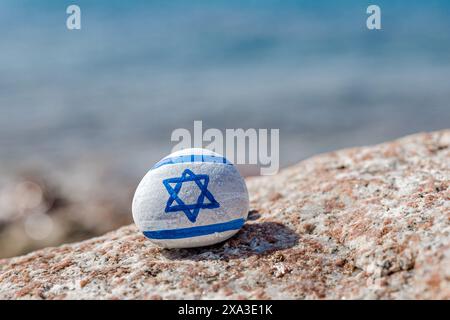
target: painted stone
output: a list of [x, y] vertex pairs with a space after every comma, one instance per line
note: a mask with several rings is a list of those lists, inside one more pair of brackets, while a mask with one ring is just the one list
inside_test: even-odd
[[134, 196], [132, 207], [133, 219], [140, 230], [154, 243], [162, 247], [171, 248], [184, 248], [205, 246], [214, 244], [224, 241], [238, 232], [245, 222], [248, 213], [249, 203], [248, 193], [244, 180], [234, 165], [221, 155], [205, 149], [193, 148], [179, 151], [171, 154], [155, 164], [151, 170], [146, 174], [138, 186]]

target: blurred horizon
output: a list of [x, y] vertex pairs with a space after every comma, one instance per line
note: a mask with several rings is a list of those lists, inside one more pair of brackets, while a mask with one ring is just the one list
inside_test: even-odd
[[[306, 1], [116, 1], [55, 1], [5, 0], [0, 3], [0, 60], [0, 258], [4, 242], [11, 239], [6, 227], [13, 220], [19, 233], [28, 210], [18, 212], [10, 193], [25, 180], [42, 186], [30, 185], [19, 192], [38, 192], [48, 203], [43, 210], [48, 213], [57, 208], [77, 221], [77, 211], [103, 212], [102, 218], [112, 220], [100, 228], [86, 216], [70, 237], [55, 238], [51, 244], [98, 234], [131, 220], [129, 202], [137, 183], [150, 167], [172, 149], [171, 132], [178, 128], [193, 129], [193, 120], [202, 120], [204, 128], [280, 129], [280, 161], [283, 168], [315, 154], [348, 147], [378, 143], [421, 131], [430, 131], [448, 128], [450, 123], [450, 2], [446, 1]], [[382, 30], [371, 31], [366, 28], [366, 8], [371, 4], [380, 5], [382, 14]], [[66, 29], [66, 7], [74, 3], [81, 7], [82, 30], [70, 31]], [[16, 252], [25, 252], [45, 244], [28, 242]]]

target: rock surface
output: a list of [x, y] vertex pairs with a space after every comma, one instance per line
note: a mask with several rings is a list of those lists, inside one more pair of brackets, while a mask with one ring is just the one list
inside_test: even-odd
[[419, 134], [376, 146], [350, 149], [317, 156], [282, 171], [276, 176], [247, 179], [251, 202], [249, 221], [237, 235], [227, 242], [207, 248], [176, 250], [161, 249], [154, 246], [139, 233], [134, 226], [127, 226], [97, 238], [78, 243], [40, 250], [21, 257], [0, 260], [0, 299], [26, 298], [49, 299], [199, 299], [203, 298], [344, 299], [368, 298], [373, 299], [450, 299], [450, 129], [438, 132]]

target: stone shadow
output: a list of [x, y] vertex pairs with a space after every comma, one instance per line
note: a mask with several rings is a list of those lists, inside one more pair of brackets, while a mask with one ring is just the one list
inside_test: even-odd
[[266, 255], [281, 250], [293, 247], [298, 243], [299, 237], [293, 230], [279, 222], [256, 222], [248, 221], [238, 233], [231, 238], [221, 243], [215, 245], [197, 248], [179, 249], [164, 249], [160, 252], [167, 258], [173, 260], [190, 260], [194, 261], [211, 260], [223, 260], [238, 259], [256, 255]]

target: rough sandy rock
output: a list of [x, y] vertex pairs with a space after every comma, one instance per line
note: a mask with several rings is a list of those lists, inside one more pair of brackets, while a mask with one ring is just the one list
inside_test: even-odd
[[0, 297], [4, 299], [26, 298], [55, 299], [104, 298], [108, 299], [147, 298], [153, 299], [168, 298], [292, 298], [296, 299], [335, 298], [343, 299], [366, 298], [423, 298], [450, 299], [450, 130], [426, 134], [420, 134], [372, 147], [350, 149], [317, 156], [284, 170], [276, 176], [248, 179], [251, 207], [248, 224], [237, 235], [227, 242], [208, 248], [176, 250], [164, 250], [155, 247], [131, 226], [127, 226], [98, 238], [56, 248], [48, 248], [20, 257], [0, 261]]

